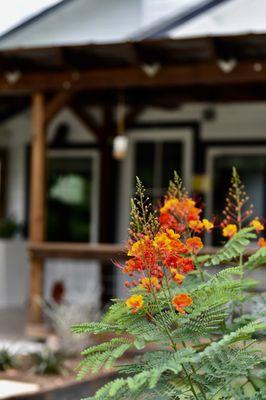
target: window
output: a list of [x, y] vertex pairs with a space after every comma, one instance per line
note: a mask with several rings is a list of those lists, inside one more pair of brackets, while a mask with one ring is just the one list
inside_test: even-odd
[[[252, 203], [254, 204], [254, 216], [266, 216], [266, 148], [250, 147], [240, 147], [236, 148], [230, 147], [224, 147], [222, 148], [211, 148], [208, 153], [208, 172], [211, 177], [210, 191], [207, 197], [207, 206], [208, 216], [216, 215], [220, 215], [224, 207], [225, 195], [227, 193], [233, 166], [236, 167]], [[218, 237], [213, 243], [218, 244]]]
[[[184, 144], [180, 141], [173, 142], [173, 141], [162, 140], [154, 142], [152, 141], [136, 141], [135, 147], [134, 176], [138, 176], [141, 180], [146, 188], [149, 195], [155, 205], [165, 193], [169, 183], [169, 181], [173, 176], [173, 171], [177, 171], [180, 175], [182, 174], [183, 154], [183, 150]], [[133, 188], [132, 194], [133, 196], [135, 188]]]
[[47, 241], [77, 242], [97, 241], [97, 191], [98, 161], [96, 153], [91, 151], [58, 151], [49, 151], [48, 163], [47, 214]]
[[181, 175], [188, 190], [190, 189], [192, 169], [192, 154], [193, 132], [191, 126], [179, 127], [169, 127], [157, 128], [150, 126], [133, 130], [129, 134], [129, 149], [128, 154], [124, 162], [121, 166], [122, 177], [121, 181], [120, 206], [120, 223], [118, 240], [123, 242], [126, 238], [129, 219], [130, 207], [129, 199], [135, 194], [135, 179], [137, 175], [141, 179], [147, 190], [149, 196], [154, 204], [158, 204], [158, 200], [163, 196], [171, 178], [172, 180], [174, 169]]
[[[192, 169], [192, 155], [193, 131], [191, 127], [174, 127], [156, 128], [147, 126], [147, 128], [139, 128], [129, 133], [129, 146], [128, 155], [121, 166], [122, 180], [121, 178], [120, 209], [120, 223], [119, 227], [118, 240], [123, 243], [127, 237], [130, 209], [130, 199], [135, 193], [136, 174], [141, 179], [147, 190], [150, 198], [156, 206], [163, 195], [175, 170], [181, 175], [188, 190], [190, 189]], [[116, 288], [116, 296], [125, 296], [125, 289], [121, 275], [117, 271]]]

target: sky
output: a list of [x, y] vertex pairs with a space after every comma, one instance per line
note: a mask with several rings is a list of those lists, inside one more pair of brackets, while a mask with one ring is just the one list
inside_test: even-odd
[[2, 0], [4, 4], [2, 4], [0, 16], [0, 34], [1, 34], [13, 27], [24, 20], [50, 6], [59, 2], [61, 0], [6, 0], [5, 2]]

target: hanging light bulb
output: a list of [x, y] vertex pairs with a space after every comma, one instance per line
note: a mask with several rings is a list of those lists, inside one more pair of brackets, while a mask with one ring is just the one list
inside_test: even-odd
[[124, 98], [121, 94], [117, 105], [117, 113], [116, 117], [117, 125], [117, 134], [113, 141], [113, 157], [118, 160], [120, 160], [124, 159], [127, 153], [128, 145], [128, 138], [125, 134], [125, 114], [126, 112]]

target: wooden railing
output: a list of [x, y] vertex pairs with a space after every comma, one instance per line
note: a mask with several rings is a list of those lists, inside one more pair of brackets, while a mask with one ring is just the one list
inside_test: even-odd
[[96, 259], [102, 261], [109, 261], [115, 259], [123, 259], [126, 257], [125, 246], [118, 244], [98, 244], [76, 243], [45, 242], [40, 243], [36, 242], [29, 242], [28, 247], [30, 257], [41, 260], [44, 260], [48, 258], [59, 259]]
[[[97, 260], [101, 262], [101, 266], [109, 267], [112, 261], [125, 261], [127, 257], [125, 249], [126, 246], [121, 244], [98, 244], [76, 243], [44, 242], [29, 242], [28, 247], [29, 254], [31, 261], [38, 266], [39, 264], [42, 268], [39, 272], [42, 279], [38, 279], [35, 286], [35, 280], [36, 272], [32, 277], [32, 287], [35, 291], [34, 293], [30, 293], [31, 305], [35, 307], [34, 310], [39, 320], [41, 320], [41, 312], [40, 307], [36, 299], [42, 295], [43, 289], [43, 267], [45, 259], [62, 259], [85, 260]], [[251, 275], [261, 283], [255, 290], [258, 291], [262, 291], [266, 289], [266, 279], [264, 270], [256, 270]], [[214, 254], [220, 249], [216, 247], [205, 247], [201, 254]], [[244, 257], [248, 256], [253, 253], [252, 248], [245, 253]], [[33, 268], [32, 273], [36, 271]], [[221, 265], [214, 268], [222, 267]]]
[[[77, 243], [53, 242], [29, 242], [28, 247], [30, 256], [36, 259], [43, 260], [48, 258], [83, 259], [96, 259], [102, 261], [109, 261], [115, 259], [126, 259], [126, 246], [121, 244], [117, 244], [103, 243], [99, 244]], [[206, 246], [201, 252], [201, 254], [214, 254], [219, 251], [219, 247], [214, 247]], [[252, 248], [251, 250], [246, 251], [245, 256], [250, 256], [253, 252]]]

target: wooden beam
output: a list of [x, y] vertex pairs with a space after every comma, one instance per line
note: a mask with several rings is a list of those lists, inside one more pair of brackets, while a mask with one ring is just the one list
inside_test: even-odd
[[[30, 240], [34, 242], [43, 242], [45, 238], [45, 204], [46, 158], [45, 150], [46, 148], [45, 125], [45, 99], [43, 93], [39, 92], [33, 94], [32, 99], [32, 144], [31, 167], [30, 207]], [[38, 299], [42, 296], [43, 286], [43, 262], [32, 257], [30, 260], [30, 274], [29, 305], [29, 318], [30, 322], [41, 322], [41, 311]]]
[[73, 94], [71, 92], [67, 91], [64, 91], [57, 93], [46, 105], [45, 121], [46, 125], [50, 122], [61, 109], [68, 104], [71, 99]]
[[[216, 62], [169, 66], [163, 66], [155, 76], [148, 76], [141, 67], [103, 69], [80, 71], [78, 73], [66, 72], [57, 72], [27, 73], [23, 74], [17, 82], [12, 84], [8, 82], [3, 74], [0, 78], [0, 93], [19, 93], [36, 91], [40, 90], [45, 91], [57, 91], [66, 88], [76, 91], [96, 89], [125, 89], [135, 87], [162, 87], [204, 85], [210, 86], [255, 83], [266, 83], [266, 61], [262, 60], [256, 60], [256, 62], [244, 61], [239, 61], [230, 73], [223, 72]], [[255, 64], [260, 64], [259, 70], [255, 68]]]
[[131, 126], [131, 125], [135, 123], [137, 119], [143, 112], [145, 108], [146, 107], [142, 107], [138, 106], [136, 107], [132, 107], [127, 113], [125, 117], [125, 130], [129, 129]]
[[70, 107], [72, 111], [77, 118], [88, 130], [93, 132], [97, 138], [101, 141], [105, 139], [106, 137], [106, 133], [102, 126], [96, 121], [94, 117], [89, 111], [85, 110], [83, 106], [76, 102], [73, 102]]

